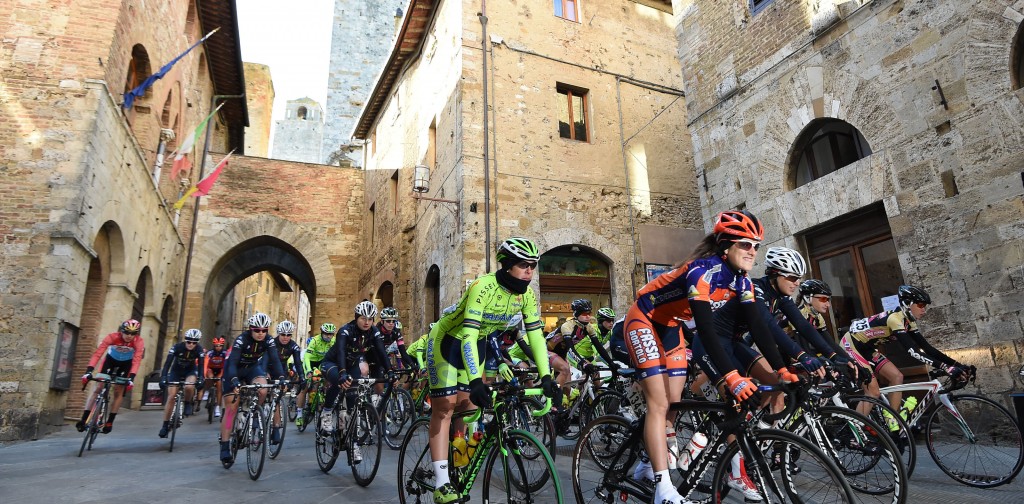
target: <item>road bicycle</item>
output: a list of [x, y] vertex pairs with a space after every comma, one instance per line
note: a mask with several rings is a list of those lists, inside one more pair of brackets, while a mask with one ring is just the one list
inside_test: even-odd
[[918, 405], [909, 414], [906, 423], [913, 429], [923, 429], [929, 454], [943, 472], [959, 483], [978, 488], [996, 487], [1010, 482], [1018, 475], [1024, 464], [1024, 434], [1011, 413], [1003, 406], [985, 397], [972, 394], [952, 394], [974, 381], [975, 375], [972, 369], [967, 380], [954, 380], [944, 369], [934, 369], [929, 372], [930, 381], [897, 385], [881, 388], [881, 400], [888, 404], [887, 394], [894, 392], [923, 393]]
[[[125, 385], [130, 381], [124, 377], [112, 377], [108, 374], [94, 373], [87, 381], [95, 381], [102, 384], [89, 415], [85, 422], [86, 427], [84, 437], [78, 454], [80, 458], [85, 450], [90, 451], [96, 438], [108, 420], [110, 404], [110, 390], [112, 385]], [[87, 383], [83, 387], [84, 391]]]
[[318, 423], [320, 416], [320, 412], [325, 398], [321, 383], [322, 379], [319, 368], [314, 368], [307, 387], [306, 402], [303, 408], [302, 423], [297, 422], [296, 425], [299, 432], [304, 432], [310, 423]]
[[[463, 468], [449, 463], [450, 481], [460, 495], [458, 502], [469, 502], [471, 490], [478, 476], [483, 475], [482, 502], [508, 503], [563, 502], [560, 480], [549, 452], [535, 436], [526, 430], [510, 428], [510, 417], [523, 399], [542, 395], [540, 388], [521, 388], [518, 380], [496, 383], [492, 388], [493, 419], [485, 425], [482, 439]], [[430, 418], [420, 418], [410, 428], [405, 437], [399, 454], [398, 473], [399, 499], [402, 504], [413, 503], [424, 504], [433, 503], [434, 475], [429, 447]], [[452, 414], [457, 418], [462, 418], [468, 425], [477, 422], [483, 413], [482, 409]], [[544, 407], [533, 412], [537, 416], [546, 415], [551, 406], [548, 399]]]
[[[855, 503], [852, 489], [834, 461], [811, 442], [795, 434], [783, 430], [760, 427], [745, 405], [704, 400], [684, 399], [669, 406], [670, 410], [694, 419], [693, 428], [708, 435], [707, 445], [689, 465], [687, 471], [680, 471], [677, 486], [679, 493], [692, 500], [722, 502], [727, 498], [730, 490], [727, 481], [734, 456], [741, 454], [748, 475], [765, 502]], [[596, 419], [584, 428], [574, 450], [572, 466], [573, 491], [578, 503], [602, 502], [647, 503], [653, 499], [654, 486], [633, 468], [639, 461], [647, 459], [643, 432], [646, 412], [631, 422], [622, 416], [608, 415]], [[773, 421], [790, 415], [796, 407], [795, 394], [787, 393], [787, 409], [776, 415], [762, 415], [760, 420]], [[789, 386], [763, 386], [759, 392], [783, 391], [793, 392]], [[772, 460], [771, 453], [779, 453], [779, 460]], [[795, 470], [797, 458], [800, 462], [800, 471]]]
[[[168, 426], [170, 441], [169, 448], [169, 452], [173, 452], [174, 443], [177, 429], [181, 425], [183, 417], [185, 389], [185, 385], [193, 385], [195, 384], [183, 381], [178, 381], [174, 382], [165, 382], [164, 384], [167, 388], [176, 387], [176, 392], [171, 400], [175, 401], [171, 411], [171, 415]], [[198, 393], [193, 394], [198, 396]]]
[[[264, 405], [265, 415], [270, 421], [271, 429], [268, 435], [270, 442], [269, 455], [271, 459], [275, 459], [279, 454], [284, 444], [288, 421], [285, 419], [287, 414], [284, 410], [286, 404], [284, 399], [290, 396], [289, 392], [285, 392], [282, 387], [273, 388], [269, 391], [267, 399]], [[278, 439], [274, 442], [273, 438], [275, 430], [278, 434]]]
[[[413, 398], [409, 391], [397, 385], [395, 380], [389, 380], [383, 393], [376, 400], [377, 412], [383, 423], [383, 440], [391, 449], [396, 450], [400, 449], [405, 427], [413, 422], [416, 417]], [[396, 376], [411, 378], [415, 375], [415, 371], [406, 369], [393, 372]]]
[[208, 423], [212, 424], [215, 412], [215, 406], [219, 406], [219, 402], [216, 401], [218, 389], [221, 385], [220, 383], [222, 379], [219, 377], [212, 377], [204, 380], [204, 391], [207, 395], [206, 403], [206, 407], [208, 419]]
[[[368, 486], [374, 480], [380, 461], [382, 440], [380, 421], [370, 395], [374, 385], [385, 381], [372, 378], [351, 379], [351, 388], [354, 388], [357, 399], [352, 411], [347, 411], [345, 407], [345, 389], [337, 400], [340, 404], [331, 410], [318, 409], [315, 421], [316, 425], [316, 454], [319, 467], [325, 473], [329, 472], [334, 466], [342, 450], [347, 453], [347, 462], [351, 469], [355, 480], [361, 486]], [[335, 415], [332, 423], [335, 427], [333, 431], [325, 432], [322, 428], [321, 417], [325, 414]]]
[[265, 461], [269, 430], [265, 428], [268, 424], [267, 411], [259, 405], [260, 400], [259, 389], [273, 389], [280, 385], [272, 384], [258, 384], [242, 385], [238, 387], [238, 394], [235, 399], [238, 405], [233, 421], [230, 439], [231, 460], [227, 462], [222, 462], [226, 469], [231, 467], [236, 459], [238, 450], [245, 449], [247, 462], [248, 474], [252, 480], [256, 480], [260, 477]]

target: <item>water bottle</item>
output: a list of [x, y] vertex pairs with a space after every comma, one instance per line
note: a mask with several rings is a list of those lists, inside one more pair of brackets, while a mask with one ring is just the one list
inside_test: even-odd
[[248, 420], [249, 411], [239, 408], [236, 413], [237, 419], [235, 424], [237, 432], [242, 432], [247, 424]]
[[708, 439], [704, 434], [698, 431], [694, 433], [687, 445], [685, 450], [678, 459], [677, 466], [680, 470], [687, 471], [693, 460], [695, 460], [707, 445]]
[[483, 433], [479, 431], [475, 431], [470, 437], [467, 444], [467, 461], [472, 458], [474, 454], [476, 449], [480, 443], [483, 438]]
[[915, 409], [918, 404], [918, 399], [914, 396], [909, 396], [904, 400], [903, 405], [900, 411], [900, 415], [905, 422], [908, 418], [910, 413]]
[[668, 463], [669, 467], [675, 466], [679, 458], [679, 448], [677, 442], [677, 437], [674, 428], [668, 427], [666, 429], [666, 439], [668, 450]]
[[455, 466], [460, 468], [466, 466], [469, 461], [468, 446], [466, 438], [460, 435], [455, 438], [452, 442], [452, 455], [453, 459], [452, 461]]

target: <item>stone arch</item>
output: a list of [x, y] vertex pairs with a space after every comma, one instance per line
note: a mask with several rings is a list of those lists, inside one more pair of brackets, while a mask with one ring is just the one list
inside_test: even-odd
[[[596, 246], [571, 241], [571, 233], [566, 229], [557, 237], [563, 242], [556, 246], [542, 247], [544, 251], [541, 255], [541, 264], [535, 277], [541, 294], [541, 310], [547, 330], [553, 328], [556, 318], [567, 314], [570, 300], [582, 297], [589, 299], [596, 306], [612, 306], [615, 298], [615, 276], [614, 261]], [[587, 275], [588, 271], [579, 271], [580, 266], [590, 268], [596, 261], [601, 262], [606, 273], [604, 277]], [[563, 272], [551, 272], [553, 268], [565, 268]], [[590, 235], [576, 235], [581, 241]]]
[[[142, 44], [136, 44], [132, 47], [131, 56], [126, 75], [125, 87], [124, 92], [127, 93], [139, 85], [152, 74], [150, 58], [146, 49]], [[143, 98], [148, 98], [152, 96], [153, 90], [151, 87], [145, 91]]]
[[[831, 118], [816, 118], [810, 122], [796, 138], [790, 149], [785, 166], [787, 172], [783, 186], [783, 190], [790, 190], [827, 175], [871, 154], [870, 144], [856, 127], [843, 120]], [[852, 152], [842, 154], [835, 152], [833, 146], [828, 146], [828, 156], [838, 156], [844, 159], [834, 163], [825, 156], [815, 156], [814, 142], [823, 142], [831, 139], [823, 135], [830, 135], [848, 137], [853, 146]], [[801, 173], [811, 171], [809, 157], [824, 165], [819, 167], [821, 174]]]
[[109, 273], [107, 281], [110, 284], [128, 284], [128, 279], [126, 273], [126, 252], [124, 238], [120, 227], [114, 220], [109, 220], [102, 225], [94, 241], [94, 245], [102, 236], [105, 244], [109, 251], [108, 258], [109, 262], [103, 266], [109, 268]]
[[373, 297], [375, 301], [380, 300], [380, 308], [394, 306], [394, 284], [390, 281], [386, 280], [382, 283], [381, 283]]
[[1020, 53], [1024, 29], [1020, 20], [1024, 12], [1014, 10], [1012, 6], [1005, 2], [984, 2], [971, 7], [967, 24], [967, 34], [962, 38], [964, 47], [952, 48], [951, 53], [960, 54], [964, 65], [963, 75], [966, 80], [966, 87], [968, 98], [972, 103], [977, 104], [989, 101], [1024, 84], [1018, 81], [1014, 88], [1015, 77], [1012, 73], [1014, 68], [1014, 56], [1019, 63], [1021, 57]]

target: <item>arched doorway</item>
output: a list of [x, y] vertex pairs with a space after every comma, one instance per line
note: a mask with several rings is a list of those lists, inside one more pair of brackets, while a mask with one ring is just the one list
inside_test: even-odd
[[611, 263], [601, 252], [579, 244], [556, 247], [541, 255], [539, 266], [539, 278], [541, 294], [541, 314], [547, 331], [553, 330], [559, 318], [572, 316], [570, 305], [572, 300], [581, 298], [590, 299], [595, 311], [602, 306], [611, 306]]
[[380, 303], [380, 308], [394, 306], [394, 285], [389, 281], [385, 281], [379, 287], [374, 299]]
[[423, 312], [427, 319], [423, 321], [425, 327], [429, 326], [429, 323], [436, 321], [440, 318], [440, 294], [439, 296], [440, 271], [438, 266], [434, 263], [428, 270], [424, 284], [424, 307]]

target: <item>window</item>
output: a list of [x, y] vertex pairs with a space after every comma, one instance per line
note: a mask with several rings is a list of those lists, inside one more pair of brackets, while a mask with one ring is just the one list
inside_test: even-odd
[[571, 305], [573, 299], [584, 298], [591, 300], [595, 310], [603, 306], [611, 306], [611, 265], [601, 253], [581, 245], [564, 245], [550, 250], [544, 253], [539, 264], [538, 274], [542, 301], [541, 305], [542, 317], [546, 330], [552, 330], [560, 318], [572, 316]]
[[857, 129], [844, 121], [832, 119], [816, 119], [809, 124], [797, 138], [791, 160], [793, 178], [791, 187], [799, 187], [857, 161], [871, 154], [871, 150], [866, 140]]
[[1024, 21], [1019, 26], [1016, 34], [1014, 38], [1014, 42], [1011, 54], [1011, 85], [1013, 90], [1024, 88]]
[[[139, 86], [151, 73], [148, 53], [142, 44], [136, 44], [132, 49], [132, 56], [128, 68], [124, 91], [126, 93]], [[149, 97], [152, 92], [152, 87], [146, 90], [145, 97]]]
[[585, 142], [589, 140], [588, 133], [587, 101], [588, 94], [587, 90], [566, 85], [558, 84], [556, 88], [559, 100], [559, 133], [561, 137]]
[[759, 12], [765, 8], [769, 4], [774, 0], [749, 0], [749, 5], [751, 14], [755, 14]]
[[398, 210], [398, 170], [396, 170], [392, 176], [389, 181], [390, 196], [393, 206], [394, 214], [397, 214]]
[[370, 244], [375, 244], [375, 203], [370, 206], [368, 217], [367, 226]]
[[578, 21], [578, 6], [579, 0], [553, 0], [554, 14], [557, 16], [570, 21]]
[[306, 108], [307, 107], [301, 106], [297, 109], [297, 118], [303, 120], [307, 119], [307, 116], [308, 112]]

